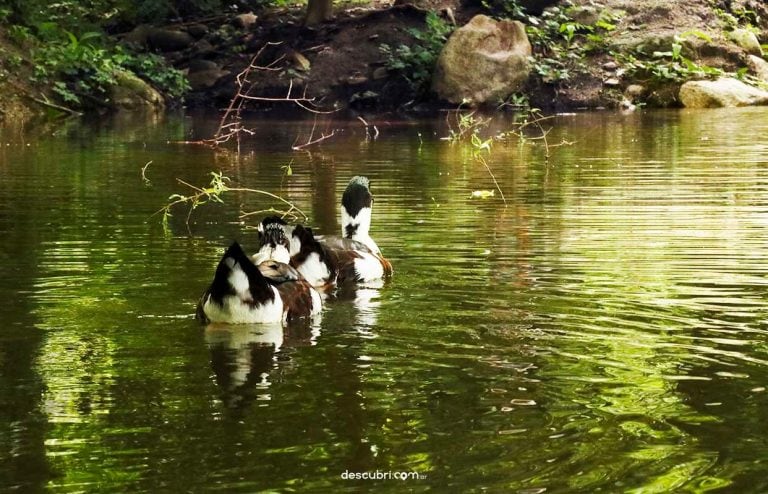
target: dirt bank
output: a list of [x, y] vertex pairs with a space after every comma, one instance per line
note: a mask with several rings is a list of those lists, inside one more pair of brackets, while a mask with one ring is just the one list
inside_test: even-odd
[[[677, 94], [681, 82], [691, 78], [713, 77], [722, 72], [735, 73], [749, 66], [749, 51], [732, 39], [734, 30], [748, 30], [756, 34], [760, 42], [768, 41], [768, 7], [757, 1], [726, 1], [716, 4], [709, 0], [693, 0], [685, 3], [657, 0], [575, 0], [568, 2], [556, 2], [542, 14], [526, 16], [525, 20], [533, 27], [534, 67], [528, 84], [517, 98], [540, 108], [561, 110], [574, 109], [616, 108], [636, 104], [651, 106], [679, 106]], [[424, 30], [427, 7], [436, 11], [447, 22], [459, 27], [483, 10], [477, 3], [445, 0], [413, 5], [358, 7], [338, 11], [335, 20], [314, 29], [301, 28], [301, 11], [278, 11], [264, 14], [236, 42], [247, 48], [235, 57], [211, 58], [226, 74], [209, 87], [196, 90], [188, 101], [193, 105], [224, 104], [235, 92], [235, 76], [246, 66], [251, 54], [268, 42], [282, 42], [264, 53], [260, 65], [283, 58], [279, 70], [258, 72], [252, 79], [252, 93], [275, 98], [287, 95], [289, 88], [298, 89], [322, 108], [349, 108], [356, 111], [371, 112], [432, 110], [446, 105], [432, 93], [415, 88], [405, 72], [392, 69], [381, 49], [382, 45], [412, 46], [421, 42], [413, 36], [414, 30]], [[566, 42], [564, 26], [575, 25], [575, 36]], [[274, 103], [250, 102], [253, 108], [274, 107]], [[676, 45], [680, 46], [680, 56], [672, 57]], [[546, 71], [553, 66], [560, 71], [553, 74]]]

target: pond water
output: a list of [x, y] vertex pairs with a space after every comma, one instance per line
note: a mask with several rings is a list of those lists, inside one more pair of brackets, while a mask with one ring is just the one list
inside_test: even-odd
[[[255, 135], [242, 142], [239, 154], [178, 142], [211, 135], [217, 118], [183, 116], [64, 124], [27, 130], [0, 128], [0, 232], [0, 292], [5, 300], [0, 312], [0, 489], [64, 492], [327, 491], [654, 492], [726, 490], [765, 493], [768, 484], [768, 109], [563, 115], [547, 121], [549, 160], [542, 140], [496, 142], [487, 159], [505, 197], [471, 198], [472, 192], [496, 188], [487, 170], [473, 159], [470, 145], [441, 140], [449, 131], [445, 121], [378, 120], [370, 139], [359, 121], [318, 123], [313, 137], [337, 129], [333, 137], [299, 152], [290, 147], [310, 138], [313, 122], [253, 121]], [[223, 204], [203, 204], [185, 226], [186, 209], [176, 209], [165, 232], [156, 212], [171, 194], [192, 191], [176, 179], [201, 187], [214, 169], [231, 178], [231, 185], [278, 193], [306, 212], [317, 233], [336, 233], [341, 192], [352, 175], [369, 175], [375, 199], [372, 235], [396, 268], [393, 279], [380, 288], [349, 290], [329, 302], [319, 320], [285, 329], [255, 325], [206, 328], [193, 319], [194, 307], [227, 244], [234, 238], [255, 251], [257, 215], [242, 221], [238, 213], [282, 206], [263, 194], [226, 192]], [[407, 480], [346, 478], [355, 475], [392, 476], [402, 471], [415, 477]], [[498, 120], [483, 132], [509, 129], [510, 121]]]

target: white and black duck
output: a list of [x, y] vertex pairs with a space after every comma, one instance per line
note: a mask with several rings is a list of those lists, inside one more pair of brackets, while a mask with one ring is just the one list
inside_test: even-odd
[[322, 301], [317, 291], [290, 266], [273, 260], [264, 261], [257, 266], [243, 251], [238, 243], [234, 242], [226, 251], [217, 266], [213, 281], [198, 303], [197, 317], [205, 322], [240, 323], [262, 323], [285, 322], [298, 318], [314, 315], [321, 311]]
[[357, 176], [350, 181], [342, 197], [341, 211], [342, 237], [328, 236], [316, 237], [310, 228], [299, 225], [289, 225], [275, 215], [264, 219], [259, 226], [261, 245], [259, 252], [254, 255], [254, 261], [259, 262], [271, 259], [289, 263], [312, 285], [318, 287], [351, 281], [362, 283], [374, 282], [392, 274], [392, 265], [382, 256], [378, 246], [369, 234], [372, 215], [373, 198], [369, 188], [369, 179]]

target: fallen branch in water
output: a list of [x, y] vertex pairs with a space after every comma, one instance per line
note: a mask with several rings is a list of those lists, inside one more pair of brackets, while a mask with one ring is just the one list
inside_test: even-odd
[[[564, 140], [557, 144], [549, 144], [547, 137], [552, 128], [543, 128], [542, 122], [554, 118], [554, 115], [545, 116], [541, 114], [541, 111], [537, 109], [531, 109], [526, 115], [522, 123], [516, 123], [512, 130], [499, 134], [496, 139], [501, 140], [505, 140], [512, 136], [523, 142], [527, 140], [542, 140], [545, 150], [545, 160], [548, 161], [551, 155], [550, 148], [568, 145], [572, 145], [574, 143]], [[538, 130], [540, 134], [536, 136], [532, 136], [526, 135], [525, 131], [528, 126], [535, 126]]]
[[151, 181], [146, 177], [146, 171], [149, 166], [154, 161], [150, 160], [141, 168], [141, 178], [145, 185], [151, 185]]
[[[366, 136], [366, 140], [370, 140], [371, 138], [369, 131], [369, 126], [371, 126], [362, 116], [358, 116], [357, 119], [361, 121], [363, 124], [365, 128]], [[376, 125], [372, 125], [372, 127], [374, 131], [373, 138], [371, 139], [375, 140], [377, 139], [379, 135], [379, 131]]]
[[63, 106], [50, 102], [47, 98], [43, 99], [37, 98], [25, 92], [22, 94], [29, 99], [34, 102], [52, 109], [66, 113], [72, 116], [81, 116], [82, 112], [77, 111], [67, 107]]
[[300, 150], [323, 141], [334, 136], [336, 132], [334, 129], [330, 134], [327, 135], [323, 133], [318, 139], [310, 140], [304, 144], [300, 145], [296, 145], [292, 146], [292, 150]]
[[[210, 184], [206, 187], [197, 187], [183, 180], [176, 178], [179, 183], [192, 189], [194, 193], [189, 195], [173, 194], [167, 198], [170, 202], [151, 215], [153, 216], [162, 213], [162, 222], [164, 230], [168, 230], [168, 224], [174, 207], [183, 204], [189, 205], [185, 222], [188, 228], [192, 212], [204, 203], [213, 202], [224, 203], [221, 196], [226, 192], [242, 192], [259, 194], [278, 200], [290, 208], [284, 212], [271, 207], [269, 211], [274, 213], [297, 218], [299, 213], [305, 221], [309, 217], [299, 208], [291, 202], [277, 195], [263, 190], [240, 187], [230, 187], [227, 183], [232, 181], [220, 172], [211, 172], [212, 178]], [[253, 213], [241, 214], [241, 218], [246, 216]]]
[[505, 207], [507, 206], [507, 202], [500, 186], [496, 178], [483, 154], [484, 151], [490, 154], [491, 150], [491, 138], [485, 141], [481, 140], [477, 133], [473, 131], [471, 139], [471, 143], [473, 147], [473, 158], [485, 167], [492, 179], [501, 197]]
[[310, 134], [307, 140], [304, 144], [297, 145], [296, 143], [298, 140], [298, 135], [292, 146], [292, 150], [301, 150], [305, 148], [315, 144], [323, 141], [335, 135], [336, 131], [335, 129], [329, 134], [321, 133], [321, 138], [313, 139], [314, 134], [317, 123], [317, 119], [315, 118]]

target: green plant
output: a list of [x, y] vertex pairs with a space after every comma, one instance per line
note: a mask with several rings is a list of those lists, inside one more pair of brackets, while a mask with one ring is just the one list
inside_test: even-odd
[[92, 32], [84, 34], [79, 38], [71, 32], [64, 30], [60, 32], [67, 38], [43, 44], [34, 51], [33, 56], [36, 66], [36, 73], [38, 78], [52, 75], [62, 78], [64, 83], [54, 85], [54, 91], [61, 96], [64, 101], [80, 104], [82, 95], [96, 96], [102, 96], [108, 87], [114, 83], [114, 75], [117, 65], [104, 49], [97, 45], [96, 40], [101, 37], [100, 33]]
[[640, 51], [633, 54], [615, 54], [616, 58], [629, 75], [638, 78], [646, 78], [658, 83], [673, 82], [679, 83], [694, 78], [712, 78], [725, 75], [724, 70], [704, 65], [700, 65], [688, 58], [684, 54], [684, 42], [691, 36], [711, 42], [711, 37], [700, 31], [687, 31], [675, 36], [669, 50], [665, 51], [654, 51], [649, 55]]
[[10, 53], [4, 48], [0, 47], [0, 63], [7, 69], [13, 70], [19, 68], [23, 62], [23, 57], [16, 53]]
[[446, 119], [449, 125], [449, 134], [448, 139], [452, 142], [457, 142], [463, 140], [467, 137], [478, 133], [480, 129], [486, 127], [491, 118], [481, 118], [476, 116], [477, 111], [463, 112], [458, 110], [454, 112], [455, 124], [455, 128], [451, 123], [447, 116]]
[[539, 18], [529, 17], [526, 30], [536, 55], [532, 59], [533, 69], [546, 84], [569, 80], [573, 74], [587, 72], [586, 56], [591, 53], [607, 50], [605, 35], [616, 28], [616, 23], [620, 17], [617, 13], [605, 10], [593, 24], [584, 24], [575, 20], [571, 8], [555, 7], [546, 10]]
[[141, 77], [149, 81], [160, 90], [173, 99], [180, 99], [188, 92], [190, 88], [188, 80], [182, 72], [168, 65], [165, 59], [155, 54], [149, 53], [132, 54], [127, 52], [122, 51], [121, 47], [116, 47], [117, 53], [120, 53], [120, 62], [123, 67], [132, 71]]
[[17, 45], [21, 45], [32, 37], [30, 29], [24, 26], [18, 25], [11, 25], [8, 29], [8, 35], [10, 39], [14, 41]]
[[122, 23], [136, 24], [148, 22], [161, 23], [170, 17], [185, 17], [203, 14], [210, 14], [221, 10], [224, 3], [220, 0], [59, 0], [52, 2], [45, 0], [5, 0], [0, 8], [0, 20], [6, 18], [15, 23], [33, 27], [44, 22], [53, 22], [67, 30], [74, 31], [81, 29], [88, 30], [99, 30], [104, 26]]
[[504, 18], [507, 18], [523, 20], [527, 17], [524, 7], [516, 0], [483, 0], [482, 3], [483, 7], [496, 16]]
[[52, 23], [46, 23], [39, 26], [39, 36], [46, 41], [38, 46], [33, 52], [33, 60], [35, 64], [34, 79], [41, 80], [52, 78], [57, 79], [52, 88], [53, 92], [59, 96], [64, 103], [80, 106], [88, 104], [103, 104], [110, 87], [116, 83], [115, 74], [119, 71], [130, 71], [149, 81], [173, 98], [181, 98], [188, 89], [188, 82], [181, 72], [167, 65], [161, 57], [153, 54], [133, 54], [118, 46], [111, 47], [106, 44], [100, 32], [87, 32], [78, 36]]
[[440, 18], [435, 12], [431, 11], [426, 14], [424, 29], [408, 29], [415, 42], [411, 45], [400, 45], [393, 49], [389, 44], [381, 44], [379, 48], [386, 58], [386, 66], [391, 70], [399, 73], [408, 81], [414, 92], [422, 94], [428, 90], [438, 56], [454, 27]]
[[530, 108], [530, 103], [529, 99], [527, 95], [523, 93], [514, 93], [508, 97], [506, 102], [501, 105], [503, 107], [507, 106], [515, 108]]
[[[172, 216], [172, 210], [175, 206], [183, 204], [189, 207], [186, 217], [185, 223], [188, 227], [192, 213], [200, 206], [210, 202], [224, 203], [222, 196], [228, 192], [234, 192], [253, 193], [267, 196], [277, 200], [288, 206], [288, 209], [283, 211], [272, 208], [265, 210], [271, 213], [277, 213], [284, 217], [288, 216], [298, 219], [302, 217], [304, 221], [309, 217], [300, 209], [288, 200], [266, 191], [248, 188], [230, 186], [231, 179], [220, 172], [211, 172], [211, 181], [207, 187], [197, 187], [179, 179], [176, 181], [194, 190], [190, 195], [178, 194], [173, 194], [169, 196], [167, 204], [152, 215], [162, 214], [161, 222], [165, 232], [169, 232], [169, 221]], [[257, 211], [240, 214], [241, 219], [257, 214], [262, 214], [266, 211]]]

